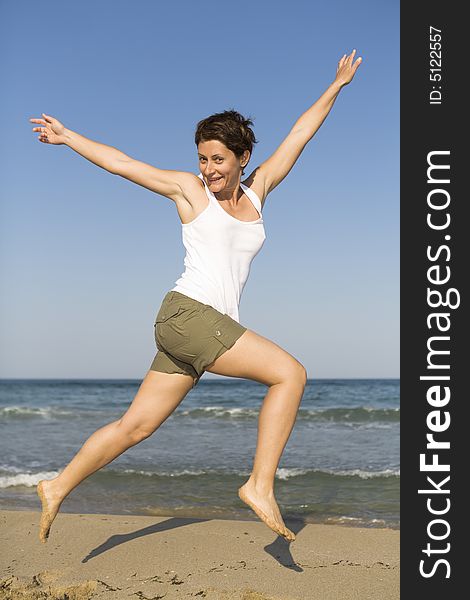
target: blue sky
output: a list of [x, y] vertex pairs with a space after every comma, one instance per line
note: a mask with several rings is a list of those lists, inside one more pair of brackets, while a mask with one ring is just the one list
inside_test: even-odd
[[184, 250], [180, 224], [173, 202], [99, 168], [66, 147], [40, 144], [28, 118], [50, 113], [72, 130], [160, 168], [199, 172], [193, 134], [196, 122], [212, 113], [231, 108], [253, 118], [258, 141], [247, 174], [275, 150], [300, 115], [312, 105], [334, 79], [338, 58], [356, 48], [363, 61], [352, 83], [342, 90], [327, 120], [307, 146], [290, 174], [268, 197], [263, 211], [267, 240], [252, 265], [240, 306], [241, 323], [282, 346], [306, 366], [309, 377], [399, 377], [399, 1], [391, 0], [349, 2], [273, 1], [222, 3], [138, 1], [20, 2], [1, 3], [0, 34], [2, 97], [0, 244], [0, 377], [35, 377], [144, 378], [155, 353], [153, 322], [163, 297], [183, 271]]

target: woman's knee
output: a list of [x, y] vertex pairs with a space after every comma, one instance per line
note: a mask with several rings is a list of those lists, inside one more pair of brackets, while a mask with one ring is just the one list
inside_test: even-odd
[[295, 369], [295, 373], [296, 381], [298, 381], [304, 388], [307, 384], [307, 380], [308, 376], [307, 374], [307, 370], [301, 362], [297, 361], [296, 362]]
[[302, 363], [299, 362], [299, 376], [302, 383], [305, 388], [308, 378], [308, 376], [307, 371], [305, 367]]
[[306, 369], [303, 364], [295, 359], [291, 360], [282, 373], [282, 381], [294, 382], [304, 387], [305, 387], [308, 378]]
[[128, 420], [123, 417], [116, 423], [123, 438], [126, 437], [130, 446], [137, 444], [151, 436], [154, 432], [156, 428], [149, 427], [148, 424]]
[[177, 408], [193, 385], [193, 379], [187, 375], [162, 373], [153, 371], [149, 371], [142, 383], [131, 405], [118, 422], [120, 433], [128, 438], [130, 444], [135, 444], [151, 436]]

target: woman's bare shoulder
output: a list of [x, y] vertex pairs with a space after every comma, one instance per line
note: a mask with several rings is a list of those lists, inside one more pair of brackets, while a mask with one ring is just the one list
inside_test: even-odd
[[198, 202], [201, 196], [205, 196], [205, 194], [201, 194], [201, 191], [204, 192], [204, 183], [198, 176], [193, 173], [189, 172], [180, 171], [177, 178], [178, 184], [181, 191], [179, 201], [185, 201], [191, 205]]
[[242, 183], [247, 187], [254, 191], [258, 197], [261, 201], [263, 207], [266, 198], [265, 185], [265, 180], [262, 172], [258, 166], [252, 172]]
[[178, 177], [178, 184], [181, 190], [180, 194], [174, 198], [180, 220], [183, 224], [187, 224], [197, 217], [208, 205], [208, 199], [204, 187], [203, 181], [195, 174], [188, 172], [179, 172]]

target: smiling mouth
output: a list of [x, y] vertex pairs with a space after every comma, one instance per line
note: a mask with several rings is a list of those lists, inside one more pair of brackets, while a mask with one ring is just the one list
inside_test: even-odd
[[207, 180], [211, 183], [213, 183], [220, 180], [221, 179], [223, 178], [221, 177], [213, 179], [211, 179]]

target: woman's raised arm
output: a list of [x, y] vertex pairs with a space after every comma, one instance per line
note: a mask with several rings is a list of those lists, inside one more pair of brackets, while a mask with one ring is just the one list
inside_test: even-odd
[[50, 144], [57, 145], [65, 144], [91, 162], [113, 174], [117, 174], [159, 194], [175, 201], [183, 196], [182, 187], [188, 179], [195, 179], [194, 175], [185, 172], [159, 169], [153, 166], [131, 158], [116, 148], [89, 139], [65, 127], [58, 119], [42, 113], [43, 119], [31, 118], [31, 122], [39, 124], [39, 128], [34, 126], [33, 131], [39, 132], [39, 141]]
[[338, 63], [335, 79], [319, 99], [304, 113], [298, 119], [287, 136], [273, 154], [256, 169], [256, 179], [261, 179], [264, 186], [264, 198], [287, 176], [306, 145], [315, 134], [328, 115], [341, 89], [352, 80], [357, 69], [362, 61], [361, 56], [354, 62], [355, 49], [349, 56], [344, 55]]

